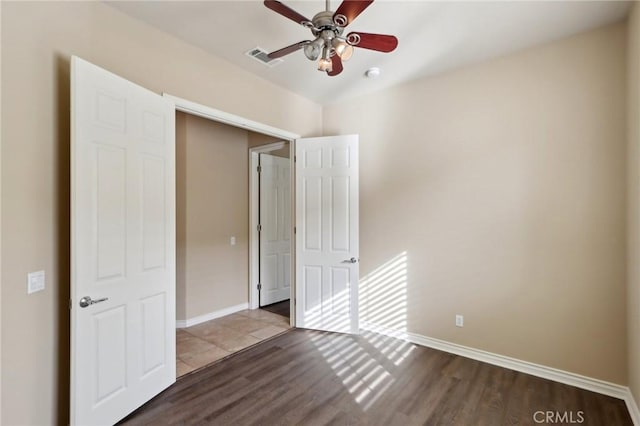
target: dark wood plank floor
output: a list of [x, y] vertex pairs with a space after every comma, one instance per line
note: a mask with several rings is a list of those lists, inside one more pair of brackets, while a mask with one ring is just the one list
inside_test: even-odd
[[265, 306], [261, 307], [260, 309], [266, 310], [273, 313], [290, 318], [290, 300], [284, 301]]
[[534, 414], [538, 411], [568, 412], [576, 424], [582, 417], [584, 425], [610, 426], [633, 425], [623, 401], [587, 391], [372, 333], [356, 336], [295, 329], [182, 378], [177, 383], [122, 422], [128, 425], [321, 425], [325, 424], [348, 425], [364, 424], [381, 425], [535, 425]]

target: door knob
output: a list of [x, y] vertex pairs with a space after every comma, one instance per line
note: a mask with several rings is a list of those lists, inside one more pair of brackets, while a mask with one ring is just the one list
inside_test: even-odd
[[108, 300], [108, 298], [107, 297], [95, 300], [92, 300], [90, 296], [85, 296], [80, 299], [79, 304], [81, 308], [85, 308], [91, 305], [102, 302]]
[[359, 262], [359, 259], [354, 257], [350, 257], [352, 258], [343, 261], [343, 263], [350, 263], [354, 264]]

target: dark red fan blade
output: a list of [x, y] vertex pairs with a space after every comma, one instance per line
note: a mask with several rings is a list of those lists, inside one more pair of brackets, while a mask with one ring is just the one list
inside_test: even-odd
[[363, 12], [374, 0], [344, 0], [334, 14], [334, 17], [338, 15], [344, 15], [347, 19], [345, 26], [353, 22], [359, 14]]
[[302, 41], [286, 47], [275, 51], [268, 54], [267, 56], [272, 59], [279, 58], [294, 52], [302, 48], [311, 42], [309, 41]]
[[384, 52], [391, 52], [397, 47], [398, 41], [396, 37], [391, 35], [376, 34], [370, 33], [352, 32], [347, 37], [348, 41], [354, 35], [360, 36], [360, 41], [352, 46], [361, 48]]
[[265, 0], [264, 5], [268, 8], [294, 21], [299, 24], [303, 24], [305, 22], [309, 22], [310, 20], [277, 0]]
[[332, 65], [332, 71], [326, 73], [330, 76], [335, 76], [339, 74], [343, 71], [343, 66], [341, 58], [336, 54], [331, 57]]

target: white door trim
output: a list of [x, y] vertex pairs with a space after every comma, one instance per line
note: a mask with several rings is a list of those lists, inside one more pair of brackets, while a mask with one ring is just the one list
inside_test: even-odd
[[[292, 192], [292, 227], [295, 227], [294, 174], [294, 164], [295, 140], [302, 136], [292, 132], [274, 127], [204, 105], [165, 93], [162, 95], [174, 102], [176, 110], [239, 128], [282, 139], [290, 143], [290, 159], [292, 163], [291, 184]], [[252, 283], [257, 282], [258, 272], [257, 263], [259, 259], [257, 252], [259, 246], [257, 232], [257, 198], [253, 200], [253, 195], [257, 190], [257, 169], [258, 153], [267, 152], [284, 147], [285, 142], [278, 143], [251, 148], [249, 152], [249, 164], [252, 171], [256, 170], [255, 177], [253, 171], [249, 178], [250, 191], [249, 210], [250, 214], [249, 233], [250, 254], [249, 287], [249, 309], [258, 309], [258, 303], [257, 288], [253, 289]], [[291, 274], [292, 302], [295, 297], [295, 238], [292, 238], [292, 245]], [[291, 309], [290, 320], [291, 326], [295, 326], [295, 309]], [[255, 165], [253, 161], [252, 154], [255, 154]]]
[[251, 148], [250, 147], [249, 152], [250, 176], [249, 183], [249, 209], [250, 213], [249, 234], [249, 251], [250, 255], [249, 262], [250, 266], [249, 275], [249, 309], [255, 309], [259, 308], [259, 297], [257, 288], [257, 284], [259, 280], [259, 234], [257, 228], [259, 221], [259, 177], [257, 170], [259, 159], [259, 154], [281, 149], [286, 146], [286, 142], [278, 142]]
[[[265, 153], [281, 149], [286, 146], [286, 142], [278, 142], [270, 144], [254, 147], [249, 149], [250, 177], [249, 182], [249, 210], [250, 208], [249, 239], [250, 266], [249, 275], [249, 309], [255, 309], [259, 308], [259, 296], [257, 286], [259, 279], [259, 236], [258, 232], [259, 214], [259, 176], [257, 170], [260, 153]], [[291, 213], [292, 217], [291, 226], [292, 227], [290, 235], [294, 236], [294, 229], [295, 221], [293, 220], [295, 213], [294, 192], [294, 142], [289, 140], [289, 158], [292, 170], [290, 177], [291, 183]], [[295, 255], [295, 238], [292, 239], [290, 270], [291, 284], [291, 301], [293, 301], [295, 296], [295, 264], [293, 256]], [[290, 312], [290, 325], [295, 327], [295, 310], [292, 305]]]
[[291, 162], [287, 148], [285, 159], [276, 152], [263, 153], [259, 154], [259, 180], [260, 204], [259, 208], [260, 278], [259, 303], [261, 307], [280, 302], [285, 302], [290, 305], [291, 295], [291, 239], [293, 238], [291, 220]]
[[163, 93], [163, 96], [173, 101], [176, 106], [176, 110], [184, 112], [212, 120], [251, 131], [287, 140], [293, 140], [301, 137], [300, 135], [281, 129], [235, 115], [184, 99], [165, 93]]

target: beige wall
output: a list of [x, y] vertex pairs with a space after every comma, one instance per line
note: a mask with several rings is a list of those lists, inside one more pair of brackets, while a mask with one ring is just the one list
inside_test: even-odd
[[[69, 56], [75, 54], [159, 93], [163, 91], [267, 124], [304, 135], [318, 135], [321, 130], [321, 108], [314, 103], [265, 81], [98, 2], [18, 2], [14, 3], [2, 2], [2, 130], [2, 292], [2, 424], [65, 424], [68, 418], [69, 233]], [[27, 297], [25, 286], [27, 272], [42, 269], [46, 270], [47, 286], [45, 291]]]
[[[360, 134], [360, 238], [364, 320], [601, 379], [622, 384], [627, 383], [625, 309], [625, 196], [626, 112], [625, 25], [619, 24], [435, 77], [427, 78], [323, 109], [324, 134]], [[465, 315], [465, 328], [454, 327], [454, 314]], [[388, 272], [387, 278], [371, 277], [382, 270]]]
[[[625, 31], [618, 25], [444, 75], [411, 83], [371, 96], [324, 109], [306, 99], [286, 91], [99, 3], [2, 3], [1, 27], [2, 49], [1, 209], [2, 424], [63, 424], [68, 420], [69, 146], [69, 55], [76, 54], [156, 92], [163, 91], [306, 136], [338, 133], [361, 133], [361, 266], [364, 277], [406, 251], [407, 261], [392, 264], [400, 278], [394, 281], [395, 296], [373, 313], [374, 300], [368, 300], [368, 319], [451, 341], [619, 383], [627, 383], [625, 328]], [[638, 328], [639, 279], [629, 278], [629, 381], [637, 398], [640, 391]], [[26, 272], [41, 269], [47, 272], [47, 290], [29, 297], [24, 289]], [[637, 120], [631, 127], [629, 149], [638, 151]], [[638, 201], [630, 204], [629, 226], [637, 228]], [[630, 164], [631, 191], [637, 187], [638, 163]], [[640, 251], [636, 232], [629, 241], [630, 256]], [[465, 314], [465, 328], [454, 328], [453, 315]], [[631, 96], [629, 113], [637, 117], [638, 98]], [[637, 36], [630, 51], [637, 67]], [[638, 9], [636, 5], [632, 28], [638, 34]], [[380, 284], [369, 278], [368, 286]]]
[[[193, 318], [222, 309], [248, 302], [248, 131], [179, 112], [177, 122], [183, 133], [177, 135], [177, 190], [178, 194], [177, 213], [177, 318], [182, 320]], [[231, 236], [236, 236], [236, 245], [230, 246]]]
[[187, 164], [187, 114], [176, 112], [176, 119], [175, 123], [176, 135], [176, 244], [176, 320], [187, 320], [187, 282], [186, 259], [187, 233], [187, 173], [188, 169]]
[[639, 407], [640, 405], [640, 4], [635, 4], [628, 22], [628, 142], [628, 207], [628, 252], [627, 256], [628, 278], [628, 292], [627, 296], [628, 306], [627, 319], [628, 336], [629, 386]]

